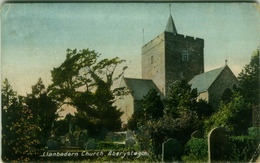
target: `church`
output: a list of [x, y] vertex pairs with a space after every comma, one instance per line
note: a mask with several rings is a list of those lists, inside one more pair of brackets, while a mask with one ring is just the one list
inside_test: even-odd
[[192, 88], [196, 88], [199, 94], [198, 99], [203, 99], [213, 105], [217, 104], [226, 94], [230, 93], [233, 87], [239, 83], [237, 79], [227, 64], [223, 67], [218, 68], [204, 73], [204, 40], [201, 38], [197, 38], [183, 35], [178, 33], [171, 15], [170, 15], [166, 26], [165, 31], [152, 40], [145, 44], [142, 48], [142, 78], [140, 79], [123, 77], [120, 83], [120, 87], [127, 89], [129, 93], [116, 99], [116, 105], [120, 110], [124, 112], [121, 118], [123, 123], [127, 123], [129, 119], [140, 104], [140, 100], [147, 94], [150, 89], [156, 89], [162, 98], [167, 97], [169, 85], [178, 79], [185, 78], [191, 84]]

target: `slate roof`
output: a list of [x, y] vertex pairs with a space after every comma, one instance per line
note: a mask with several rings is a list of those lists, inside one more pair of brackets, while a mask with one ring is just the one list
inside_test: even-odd
[[191, 84], [193, 89], [196, 88], [197, 88], [198, 93], [200, 93], [208, 90], [209, 88], [213, 83], [219, 75], [225, 68], [227, 66], [219, 68], [200, 74], [195, 76], [189, 83], [190, 84]]
[[177, 34], [177, 30], [174, 24], [174, 22], [172, 17], [171, 14], [168, 20], [168, 23], [167, 23], [165, 31], [167, 32], [171, 32], [172, 33]]
[[148, 91], [152, 88], [156, 89], [159, 93], [160, 92], [159, 90], [152, 80], [144, 79], [127, 78], [124, 78], [125, 81], [127, 86], [135, 100], [141, 100], [143, 97], [144, 96], [148, 93]]

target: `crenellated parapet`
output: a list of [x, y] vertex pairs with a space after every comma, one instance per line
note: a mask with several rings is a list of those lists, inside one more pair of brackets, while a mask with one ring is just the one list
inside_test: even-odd
[[204, 46], [204, 39], [200, 38], [198, 38], [190, 36], [179, 34], [175, 34], [167, 32], [163, 32], [165, 33], [165, 39], [168, 41], [175, 41], [189, 43], [197, 44], [197, 45], [205, 47]]

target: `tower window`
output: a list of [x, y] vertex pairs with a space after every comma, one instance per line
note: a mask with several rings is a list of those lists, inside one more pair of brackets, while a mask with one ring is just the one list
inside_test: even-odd
[[155, 57], [151, 56], [151, 64], [155, 63], [154, 62], [154, 58]]
[[182, 51], [182, 61], [188, 61], [189, 59], [188, 51], [184, 50], [186, 51]]

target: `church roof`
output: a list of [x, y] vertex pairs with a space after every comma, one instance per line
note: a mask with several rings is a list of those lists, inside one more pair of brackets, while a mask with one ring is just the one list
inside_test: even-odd
[[165, 32], [170, 32], [176, 34], [177, 34], [177, 31], [175, 26], [174, 23], [172, 16], [170, 14], [169, 20], [168, 18], [168, 22], [166, 26]]
[[125, 81], [127, 86], [135, 100], [141, 100], [148, 92], [151, 88], [153, 88], [157, 90], [159, 93], [159, 90], [152, 80], [144, 79], [127, 78], [124, 78]]
[[208, 90], [209, 88], [213, 83], [219, 75], [225, 68], [227, 66], [219, 68], [200, 74], [195, 76], [195, 77], [188, 83], [192, 85], [192, 89], [198, 88], [197, 89], [198, 93], [200, 93]]

